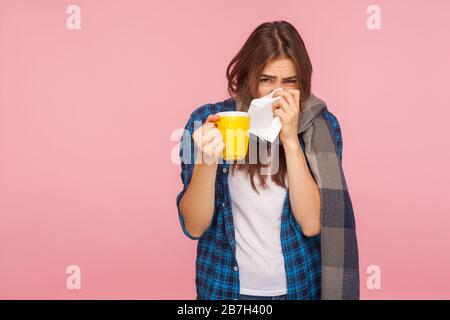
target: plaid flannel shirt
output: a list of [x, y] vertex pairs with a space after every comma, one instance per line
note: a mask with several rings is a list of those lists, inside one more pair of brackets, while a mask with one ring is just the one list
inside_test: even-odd
[[[215, 205], [212, 221], [204, 233], [199, 237], [194, 237], [187, 231], [180, 209], [179, 203], [187, 188], [192, 176], [194, 165], [194, 156], [197, 150], [192, 139], [192, 134], [197, 127], [204, 123], [208, 115], [224, 111], [236, 111], [235, 100], [231, 98], [214, 104], [206, 104], [199, 107], [192, 113], [186, 125], [181, 141], [179, 154], [181, 162], [181, 177], [183, 188], [176, 198], [179, 220], [184, 233], [189, 239], [197, 240], [196, 275], [195, 281], [197, 296], [196, 300], [237, 300], [240, 294], [239, 267], [236, 258], [236, 246], [230, 194], [228, 187], [228, 172], [231, 165], [225, 161], [218, 164], [215, 186]], [[306, 237], [302, 232], [300, 226], [294, 217], [290, 205], [288, 191], [283, 207], [280, 236], [285, 265], [287, 284], [287, 300], [320, 299], [321, 268], [320, 251], [320, 234], [312, 237]], [[340, 158], [342, 161], [342, 137], [339, 123], [332, 113], [325, 109], [322, 114], [327, 121], [334, 135], [337, 149]], [[304, 151], [304, 146], [301, 135], [299, 133], [299, 141]]]

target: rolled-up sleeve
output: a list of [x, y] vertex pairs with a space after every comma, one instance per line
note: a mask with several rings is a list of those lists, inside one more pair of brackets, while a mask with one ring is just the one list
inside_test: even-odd
[[192, 138], [192, 134], [194, 130], [194, 117], [191, 115], [185, 127], [180, 143], [179, 155], [181, 164], [181, 171], [180, 176], [183, 184], [183, 188], [179, 193], [176, 198], [176, 202], [178, 210], [178, 215], [182, 230], [185, 235], [189, 238], [193, 240], [199, 239], [199, 237], [195, 237], [190, 234], [186, 229], [185, 222], [180, 210], [180, 202], [182, 198], [186, 191], [192, 177], [193, 170], [194, 166], [194, 161], [195, 149], [194, 142]]

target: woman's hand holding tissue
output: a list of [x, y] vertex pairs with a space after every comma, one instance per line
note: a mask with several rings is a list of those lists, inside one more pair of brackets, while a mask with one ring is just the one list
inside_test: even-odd
[[279, 136], [280, 140], [284, 147], [292, 147], [296, 148], [300, 146], [299, 143], [297, 134], [298, 128], [298, 124], [300, 108], [300, 91], [296, 89], [284, 89], [286, 90], [281, 90], [274, 93], [273, 97], [279, 96], [283, 98], [273, 103], [272, 109], [273, 111], [273, 115], [279, 117], [282, 124], [282, 127]]

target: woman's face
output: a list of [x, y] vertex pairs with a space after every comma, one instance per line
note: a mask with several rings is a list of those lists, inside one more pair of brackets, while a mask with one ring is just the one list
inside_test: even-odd
[[265, 96], [275, 89], [279, 88], [288, 89], [298, 89], [298, 77], [295, 66], [292, 60], [288, 58], [277, 58], [267, 63], [260, 77], [259, 82], [258, 91], [259, 97]]

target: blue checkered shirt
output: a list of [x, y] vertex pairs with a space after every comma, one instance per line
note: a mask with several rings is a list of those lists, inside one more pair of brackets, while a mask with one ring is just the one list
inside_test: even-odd
[[[206, 231], [199, 237], [193, 237], [186, 229], [183, 217], [180, 211], [179, 203], [187, 188], [192, 176], [194, 164], [194, 155], [197, 150], [192, 139], [192, 134], [197, 127], [203, 123], [209, 115], [224, 111], [236, 111], [235, 100], [231, 98], [224, 101], [212, 104], [205, 104], [193, 111], [185, 127], [184, 135], [181, 139], [179, 156], [181, 161], [181, 177], [183, 188], [176, 198], [180, 223], [184, 233], [189, 239], [197, 240], [196, 275], [195, 281], [197, 296], [196, 300], [238, 300], [240, 292], [239, 268], [236, 256], [236, 244], [233, 221], [232, 208], [227, 176], [230, 168], [230, 163], [225, 162], [218, 164], [215, 186], [215, 206], [212, 220]], [[303, 234], [300, 226], [294, 217], [290, 205], [288, 191], [283, 207], [280, 236], [284, 259], [287, 285], [287, 300], [296, 300], [320, 299], [321, 266], [320, 251], [320, 234], [312, 237], [307, 237]], [[336, 117], [326, 109], [322, 113], [334, 134], [338, 155], [342, 160], [342, 137], [340, 127]], [[301, 134], [299, 134], [299, 141], [304, 151], [304, 146]]]

